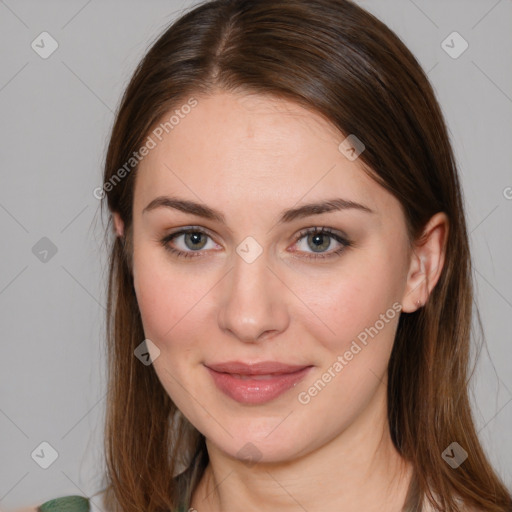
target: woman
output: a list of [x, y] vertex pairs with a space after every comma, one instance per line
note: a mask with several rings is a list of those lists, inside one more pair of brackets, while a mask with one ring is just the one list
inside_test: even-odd
[[245, 510], [406, 511], [511, 511], [512, 497], [486, 459], [472, 421], [467, 387], [472, 299], [471, 264], [460, 183], [442, 114], [423, 70], [396, 35], [374, 17], [348, 0], [220, 0], [202, 3], [173, 23], [146, 54], [127, 88], [114, 124], [106, 160], [103, 187], [96, 192], [107, 201], [115, 233], [110, 265], [108, 321], [110, 380], [106, 428], [106, 510], [117, 512], [195, 510], [200, 512]]

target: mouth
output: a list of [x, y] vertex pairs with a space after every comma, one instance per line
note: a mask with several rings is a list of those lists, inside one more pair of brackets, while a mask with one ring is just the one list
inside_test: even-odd
[[251, 364], [233, 362], [205, 365], [217, 388], [230, 398], [240, 403], [249, 404], [262, 404], [273, 400], [298, 384], [310, 371], [313, 366], [294, 365], [294, 366], [271, 361]]
[[243, 380], [270, 380], [275, 377], [277, 376], [290, 375], [290, 373], [276, 373], [260, 375], [251, 375], [237, 374], [225, 372], [220, 372], [223, 373], [227, 373], [227, 374], [240, 379]]

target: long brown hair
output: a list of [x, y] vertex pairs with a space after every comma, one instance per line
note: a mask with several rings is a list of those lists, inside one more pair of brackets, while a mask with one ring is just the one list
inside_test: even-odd
[[[109, 379], [105, 432], [107, 505], [110, 511], [145, 512], [173, 510], [181, 503], [186, 505], [209, 460], [204, 437], [187, 421], [164, 390], [151, 365], [145, 367], [133, 354], [145, 336], [133, 286], [131, 270], [131, 229], [136, 163], [132, 158], [165, 115], [186, 102], [218, 90], [269, 94], [292, 101], [321, 115], [345, 135], [354, 134], [366, 145], [359, 159], [366, 172], [400, 201], [405, 215], [410, 242], [415, 241], [432, 215], [444, 211], [450, 221], [445, 263], [438, 282], [424, 307], [413, 313], [401, 315], [389, 364], [388, 413], [391, 437], [398, 451], [415, 469], [405, 510], [417, 511], [426, 497], [439, 511], [460, 511], [460, 498], [469, 506], [493, 512], [511, 510], [512, 498], [488, 462], [477, 437], [468, 400], [470, 342], [473, 294], [471, 261], [459, 177], [442, 113], [424, 71], [399, 38], [378, 19], [348, 0], [218, 0], [201, 3], [178, 19], [159, 37], [138, 66], [122, 98], [113, 127], [105, 163], [103, 195], [110, 212], [118, 212], [125, 223], [125, 238], [113, 237], [109, 218], [108, 237], [112, 237], [109, 270], [107, 324]], [[468, 458], [455, 470], [443, 460], [442, 453], [455, 441], [468, 453]]]

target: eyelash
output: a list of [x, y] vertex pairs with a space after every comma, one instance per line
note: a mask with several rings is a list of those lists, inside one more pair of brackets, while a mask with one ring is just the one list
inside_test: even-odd
[[[344, 252], [346, 248], [351, 247], [353, 243], [339, 234], [333, 231], [329, 228], [322, 227], [318, 228], [316, 227], [303, 230], [297, 236], [293, 244], [295, 244], [307, 235], [314, 234], [327, 235], [343, 245], [341, 247], [333, 251], [326, 253], [319, 253], [312, 256], [305, 256], [306, 259], [315, 260], [330, 258], [335, 256], [339, 256]], [[169, 243], [175, 238], [181, 235], [185, 234], [200, 233], [211, 238], [209, 234], [200, 228], [188, 228], [170, 234], [161, 239], [160, 242], [165, 250], [180, 258], [201, 257], [201, 251], [182, 251], [170, 246]]]

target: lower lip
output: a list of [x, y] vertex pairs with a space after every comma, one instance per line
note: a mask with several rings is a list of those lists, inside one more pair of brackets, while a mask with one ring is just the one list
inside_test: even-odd
[[292, 373], [277, 375], [270, 378], [262, 379], [242, 379], [231, 374], [218, 372], [207, 367], [217, 387], [228, 396], [240, 403], [253, 404], [260, 404], [265, 403], [274, 399], [293, 387], [304, 378], [312, 367], [310, 366]]

